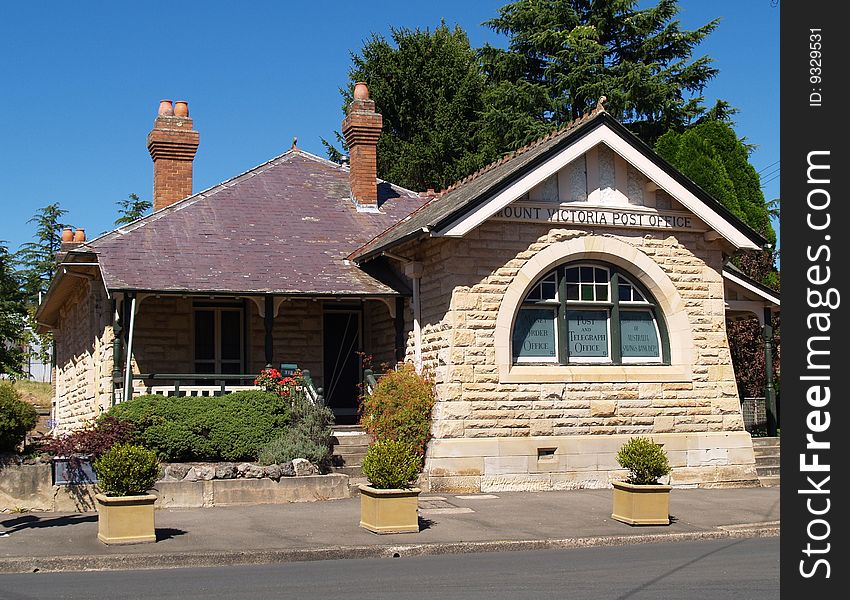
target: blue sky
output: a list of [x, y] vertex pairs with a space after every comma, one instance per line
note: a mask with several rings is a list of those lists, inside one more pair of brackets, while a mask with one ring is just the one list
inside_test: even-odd
[[[201, 142], [194, 166], [194, 190], [200, 191], [263, 162], [289, 148], [295, 135], [302, 149], [324, 156], [320, 137], [332, 138], [342, 119], [339, 87], [346, 84], [351, 51], [358, 51], [372, 32], [387, 34], [390, 27], [433, 28], [442, 20], [465, 28], [473, 45], [504, 45], [504, 38], [482, 26], [506, 0], [402, 2], [225, 2], [221, 1], [55, 2], [20, 2], [4, 4], [0, 24], [0, 208], [2, 220], [1, 238], [12, 252], [33, 237], [34, 226], [26, 221], [41, 207], [57, 202], [68, 211], [65, 221], [85, 229], [90, 239], [111, 228], [117, 213], [116, 202], [133, 193], [150, 200], [152, 187], [152, 164], [144, 141], [153, 124], [160, 99], [187, 100]], [[691, 29], [719, 16], [720, 26], [696, 51], [711, 56], [721, 72], [705, 91], [706, 99], [724, 98], [741, 111], [735, 118], [737, 132], [757, 147], [750, 160], [761, 173], [766, 199], [779, 197], [779, 8], [769, 0], [721, 1], [681, 0], [680, 21]]]

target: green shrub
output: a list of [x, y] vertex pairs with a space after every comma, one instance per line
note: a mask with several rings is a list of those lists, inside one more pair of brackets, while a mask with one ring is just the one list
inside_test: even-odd
[[166, 461], [216, 460], [235, 461], [252, 461], [257, 459], [260, 448], [286, 429], [290, 421], [289, 401], [271, 393], [249, 390], [216, 397], [170, 397], [151, 395], [134, 398], [111, 408], [107, 414], [134, 424], [136, 431], [136, 443], [156, 451], [159, 458]]
[[293, 397], [292, 412], [292, 423], [288, 428], [263, 446], [259, 453], [258, 462], [264, 465], [284, 463], [295, 458], [304, 458], [318, 466], [321, 472], [327, 472], [330, 468], [332, 449], [332, 433], [334, 421], [333, 411], [323, 404], [315, 404], [303, 395]]
[[109, 449], [94, 461], [93, 466], [98, 478], [98, 484], [103, 493], [109, 496], [119, 496], [140, 495], [145, 493], [152, 488], [161, 475], [161, 469], [155, 452], [137, 445], [125, 444], [118, 444]]
[[421, 465], [421, 458], [415, 450], [410, 445], [400, 441], [389, 439], [377, 441], [370, 446], [363, 460], [362, 471], [372, 487], [380, 489], [402, 489], [410, 487], [412, 482], [417, 478]]
[[430, 437], [431, 419], [431, 411], [435, 402], [435, 394], [433, 382], [426, 376], [418, 374], [412, 364], [404, 364], [381, 376], [371, 393], [362, 398], [360, 424], [378, 440], [397, 440], [410, 446], [420, 457], [424, 457], [426, 446]]
[[628, 483], [639, 485], [651, 485], [658, 484], [659, 478], [669, 474], [671, 470], [666, 453], [661, 445], [654, 443], [649, 437], [632, 437], [618, 450], [617, 461], [622, 467], [630, 471]]
[[0, 382], [0, 451], [15, 451], [25, 439], [27, 433], [35, 427], [38, 417], [36, 409], [30, 404], [22, 400], [20, 394], [10, 383]]

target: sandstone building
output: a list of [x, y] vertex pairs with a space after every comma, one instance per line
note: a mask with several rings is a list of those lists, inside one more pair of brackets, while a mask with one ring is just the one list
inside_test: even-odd
[[408, 361], [433, 374], [438, 394], [425, 470], [432, 490], [514, 490], [604, 487], [617, 475], [616, 449], [633, 434], [650, 435], [669, 451], [673, 485], [746, 485], [756, 481], [752, 440], [745, 430], [726, 335], [726, 320], [748, 311], [761, 316], [780, 305], [777, 296], [726, 264], [736, 250], [761, 248], [766, 241], [664, 161], [601, 108], [437, 193], [411, 191], [377, 179], [375, 149], [382, 122], [365, 86], [359, 83], [342, 128], [351, 152], [350, 166], [333, 163], [293, 147], [278, 157], [200, 193], [191, 193], [191, 164], [200, 141], [185, 104], [163, 102], [148, 141], [154, 172], [154, 213], [95, 239], [64, 243], [57, 274], [37, 316], [42, 327], [56, 334], [55, 419], [58, 432], [73, 430], [128, 395], [175, 388], [194, 394], [246, 384], [266, 365], [295, 364], [308, 371], [341, 422], [355, 421], [363, 352], [377, 365]]

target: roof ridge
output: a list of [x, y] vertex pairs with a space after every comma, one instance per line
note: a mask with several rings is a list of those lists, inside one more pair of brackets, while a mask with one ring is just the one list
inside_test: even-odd
[[442, 195], [447, 193], [485, 173], [526, 152], [574, 128], [601, 113], [606, 112], [603, 106], [599, 102], [594, 108], [577, 118], [558, 128], [552, 130], [519, 148], [504, 154], [499, 158], [483, 166], [474, 172], [453, 183], [439, 193]]
[[606, 112], [601, 100], [594, 108], [559, 128], [554, 129], [520, 148], [504, 154], [499, 158], [457, 181], [448, 187], [433, 195], [429, 201], [425, 203], [349, 254], [346, 258], [350, 260], [375, 241], [412, 218], [420, 212], [442, 198], [448, 193], [520, 155], [586, 122], [600, 114]]

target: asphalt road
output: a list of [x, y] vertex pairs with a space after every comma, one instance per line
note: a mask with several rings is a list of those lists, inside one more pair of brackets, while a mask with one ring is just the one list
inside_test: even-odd
[[690, 600], [774, 600], [779, 598], [779, 537], [601, 547], [582, 549], [429, 556], [398, 559], [341, 560], [208, 568], [126, 571], [73, 572], [0, 575], [0, 600], [40, 599], [131, 600], [146, 598], [191, 600], [200, 599], [344, 598], [348, 600], [417, 599], [499, 600], [521, 598], [537, 599], [648, 600], [683, 598]]

